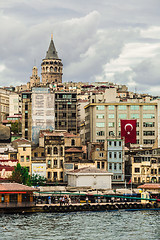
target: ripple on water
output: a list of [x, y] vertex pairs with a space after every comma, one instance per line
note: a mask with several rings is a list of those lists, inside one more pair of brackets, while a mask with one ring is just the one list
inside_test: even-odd
[[30, 239], [34, 240], [38, 239], [39, 240], [43, 239], [47, 240], [51, 239], [58, 240], [89, 240], [93, 239], [100, 240], [105, 239], [110, 240], [114, 239], [115, 240], [131, 240], [135, 239], [142, 240], [156, 240], [160, 239], [159, 218], [159, 212], [151, 211], [141, 212], [143, 211], [130, 212], [122, 211], [116, 212], [94, 212], [62, 213], [57, 214], [53, 213], [40, 213], [24, 215], [1, 215], [0, 222], [0, 239], [7, 240], [17, 239], [24, 240]]

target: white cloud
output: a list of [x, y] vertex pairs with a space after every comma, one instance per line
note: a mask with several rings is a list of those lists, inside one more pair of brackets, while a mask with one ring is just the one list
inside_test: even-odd
[[50, 34], [53, 32], [55, 44], [58, 54], [64, 65], [64, 70], [63, 81], [82, 81], [109, 80], [124, 84], [128, 84], [130, 88], [137, 88], [141, 91], [148, 91], [155, 93], [155, 87], [159, 88], [159, 78], [160, 74], [159, 67], [160, 46], [159, 42], [160, 36], [160, 17], [159, 13], [160, 5], [160, 1], [153, 0], [151, 5], [149, 0], [134, 1], [116, 0], [87, 0], [76, 1], [74, 0], [61, 0], [57, 1], [49, 0], [44, 1], [42, 0], [7, 0], [1, 1], [0, 20], [0, 30], [1, 34], [0, 43], [0, 50], [1, 54], [0, 65], [0, 75], [1, 85], [25, 83], [29, 80], [35, 58], [40, 75], [41, 68], [41, 61], [45, 56], [50, 40]]

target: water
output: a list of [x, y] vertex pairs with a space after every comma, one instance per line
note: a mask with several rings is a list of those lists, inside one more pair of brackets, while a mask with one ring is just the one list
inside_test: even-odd
[[114, 239], [115, 240], [160, 240], [160, 230], [159, 223], [160, 225], [159, 211], [138, 211], [134, 212], [120, 211], [114, 211], [112, 212], [89, 212], [65, 213], [41, 213], [22, 215], [17, 214], [11, 215], [0, 215], [0, 239], [5, 240], [26, 240], [30, 239], [35, 240], [46, 240], [50, 239], [59, 240], [103, 240], [105, 239], [110, 240]]

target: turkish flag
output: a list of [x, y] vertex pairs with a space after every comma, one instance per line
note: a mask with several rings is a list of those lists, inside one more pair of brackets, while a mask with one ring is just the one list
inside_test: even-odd
[[138, 120], [133, 119], [135, 120], [121, 120], [121, 138], [123, 138], [124, 136], [125, 140], [125, 144], [128, 143], [136, 143], [136, 121]]

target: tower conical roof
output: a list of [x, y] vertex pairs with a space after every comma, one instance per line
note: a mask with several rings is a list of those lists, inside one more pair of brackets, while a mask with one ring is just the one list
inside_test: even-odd
[[46, 58], [44, 59], [58, 59], [58, 55], [56, 49], [54, 45], [53, 38], [51, 38], [51, 40], [48, 50], [46, 54]]

